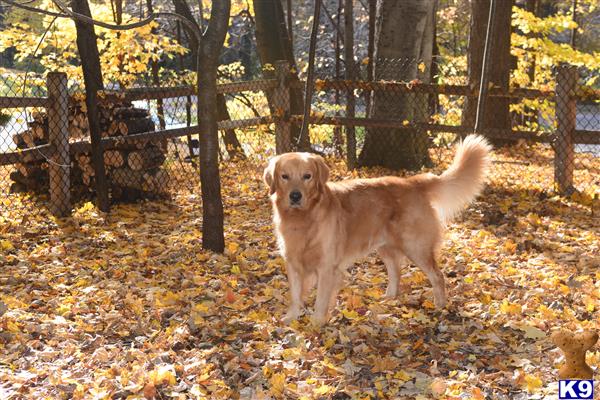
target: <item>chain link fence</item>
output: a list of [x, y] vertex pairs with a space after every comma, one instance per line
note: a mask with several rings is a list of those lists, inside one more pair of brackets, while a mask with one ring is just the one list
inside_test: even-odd
[[[387, 60], [375, 61], [375, 80], [329, 80], [325, 75], [316, 80], [308, 137], [302, 137], [301, 129], [304, 85], [284, 62], [265, 67], [262, 80], [242, 81], [237, 74], [221, 74], [217, 107], [220, 131], [220, 154], [223, 165], [234, 164], [255, 174], [267, 159], [278, 153], [309, 148], [334, 160], [344, 160], [349, 166], [384, 167], [381, 173], [414, 173], [426, 170], [440, 172], [451, 162], [451, 143], [473, 131], [477, 93], [467, 83], [464, 64], [438, 59], [429, 66], [417, 61]], [[567, 194], [576, 193], [584, 203], [599, 193], [600, 115], [597, 90], [581, 85], [580, 78], [586, 71], [565, 67], [556, 71], [556, 90], [545, 91], [517, 89], [506, 92], [492, 88], [489, 93], [482, 131], [495, 146], [492, 184], [536, 190], [545, 194], [557, 190]], [[198, 153], [197, 103], [193, 73], [163, 75], [158, 88], [143, 81], [126, 90], [109, 83], [99, 95], [98, 113], [103, 154], [102, 159], [112, 201], [129, 201], [151, 197], [167, 197], [182, 189], [195, 190], [198, 186]], [[31, 74], [26, 77], [11, 73], [2, 75], [0, 146], [0, 199], [8, 205], [12, 193], [33, 192], [46, 196], [51, 193], [52, 207], [64, 211], [72, 201], [91, 198], [96, 188], [96, 168], [92, 151], [84, 90], [75, 82], [68, 82], [68, 90], [52, 88], [50, 79]], [[64, 95], [67, 100], [66, 111], [58, 108], [56, 99]], [[56, 184], [69, 188], [58, 191]], [[364, 79], [364, 71], [357, 74]]]

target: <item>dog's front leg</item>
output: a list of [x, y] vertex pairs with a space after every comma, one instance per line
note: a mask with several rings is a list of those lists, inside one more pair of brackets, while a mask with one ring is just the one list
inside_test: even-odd
[[289, 324], [296, 319], [302, 314], [303, 305], [304, 305], [302, 297], [302, 289], [303, 279], [297, 266], [289, 262], [286, 266], [289, 287], [290, 295], [290, 305], [286, 314], [282, 321], [284, 324]]
[[334, 266], [329, 266], [318, 269], [317, 294], [314, 312], [312, 319], [313, 324], [317, 326], [321, 326], [327, 322], [331, 300], [335, 299], [340, 288], [338, 283], [339, 273]]

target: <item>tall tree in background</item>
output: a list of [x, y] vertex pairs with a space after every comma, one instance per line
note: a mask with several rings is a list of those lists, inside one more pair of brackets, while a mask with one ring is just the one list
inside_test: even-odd
[[[498, 87], [505, 91], [509, 88], [511, 61], [510, 47], [511, 29], [511, 17], [514, 0], [497, 0], [492, 23], [492, 40], [490, 44], [490, 58], [491, 62], [487, 69], [489, 86]], [[468, 61], [468, 85], [473, 90], [477, 90], [480, 84], [485, 43], [487, 24], [491, 0], [471, 0], [470, 32], [467, 57]], [[503, 97], [489, 97], [484, 104], [482, 128], [492, 128], [511, 129], [509, 108], [510, 99]], [[463, 126], [474, 126], [477, 112], [477, 98], [467, 98], [463, 114]]]
[[[274, 65], [275, 61], [286, 60], [289, 64], [291, 68], [290, 111], [292, 115], [303, 115], [304, 96], [299, 84], [298, 71], [293, 53], [290, 39], [290, 35], [286, 26], [286, 22], [281, 1], [277, 0], [255, 0], [253, 3], [255, 16], [256, 34], [256, 41], [259, 58], [262, 65]], [[307, 137], [301, 140], [300, 135], [300, 126], [292, 123], [291, 135], [294, 145], [298, 143], [304, 142], [308, 143]], [[268, 96], [269, 106], [273, 112], [278, 101]]]
[[[224, 131], [223, 138], [226, 150], [231, 158], [245, 158], [245, 155], [234, 129], [229, 129]], [[183, 25], [188, 40], [191, 56], [191, 60], [190, 64], [192, 69], [197, 70], [198, 64], [198, 56], [199, 42], [194, 31], [190, 26]], [[195, 27], [197, 32], [201, 31], [201, 25], [196, 21], [189, 5], [186, 0], [173, 0], [173, 4], [175, 8], [175, 12], [188, 20]], [[231, 120], [231, 118], [227, 107], [227, 103], [224, 95], [218, 92], [217, 97], [217, 115], [218, 121]]]
[[[379, 0], [378, 6], [375, 36], [374, 73], [377, 79], [408, 82], [417, 79], [429, 83], [431, 75], [432, 50], [437, 0]], [[418, 129], [392, 129], [370, 128], [367, 133], [363, 150], [358, 160], [361, 166], [382, 166], [393, 169], [407, 169], [416, 170], [430, 163], [428, 152], [428, 138], [426, 132]], [[390, 101], [389, 94], [374, 92], [370, 114], [372, 118], [405, 120], [414, 123], [426, 121], [428, 113], [428, 98], [426, 94], [405, 93], [394, 96], [394, 100]], [[398, 59], [402, 64], [391, 68], [385, 64]]]
[[[97, 92], [104, 89], [100, 59], [97, 43], [97, 37], [94, 29], [94, 25], [75, 20], [75, 24], [77, 33], [77, 45], [80, 57], [83, 72], [86, 95], [86, 102], [88, 122], [90, 130], [90, 136], [92, 148], [91, 156], [93, 165], [95, 172], [97, 203], [97, 207], [101, 210], [105, 212], [109, 210], [109, 206], [108, 189], [104, 163], [103, 154], [101, 147], [101, 134], [98, 107]], [[73, 12], [92, 18], [89, 5], [87, 0], [73, 0], [71, 5]]]
[[[344, 9], [344, 32], [345, 36], [344, 43], [345, 78], [351, 81], [356, 79], [356, 73], [357, 67], [354, 58], [354, 13], [352, 0], [345, 0]], [[353, 169], [356, 167], [356, 134], [354, 125], [345, 127], [347, 144], [346, 148], [348, 168]], [[356, 100], [354, 90], [347, 90], [346, 117], [355, 118], [355, 106]]]

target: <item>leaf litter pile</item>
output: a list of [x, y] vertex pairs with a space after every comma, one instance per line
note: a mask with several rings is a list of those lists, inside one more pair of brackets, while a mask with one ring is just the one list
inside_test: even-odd
[[[189, 399], [202, 398], [243, 399], [382, 398], [419, 399], [442, 398], [504, 399], [555, 398], [562, 353], [548, 340], [553, 328], [600, 329], [600, 218], [579, 202], [564, 200], [536, 188], [538, 169], [495, 165], [491, 183], [481, 197], [448, 228], [440, 262], [446, 277], [450, 305], [441, 312], [433, 309], [431, 287], [420, 270], [407, 266], [401, 280], [401, 295], [392, 301], [383, 297], [387, 280], [384, 264], [374, 255], [352, 265], [329, 324], [320, 329], [311, 327], [306, 316], [287, 327], [278, 322], [287, 308], [287, 282], [272, 230], [270, 205], [260, 177], [260, 167], [249, 164], [224, 165], [222, 177], [226, 217], [226, 253], [220, 256], [201, 250], [201, 203], [198, 191], [177, 193], [171, 201], [116, 205], [108, 216], [99, 212], [89, 203], [79, 204], [72, 219], [54, 220], [43, 205], [28, 197], [12, 197], [0, 216], [0, 398], [115, 399]], [[333, 167], [333, 179], [382, 175], [385, 171], [373, 170], [348, 173], [340, 164]], [[600, 351], [596, 345], [586, 360], [594, 369], [600, 367]]]

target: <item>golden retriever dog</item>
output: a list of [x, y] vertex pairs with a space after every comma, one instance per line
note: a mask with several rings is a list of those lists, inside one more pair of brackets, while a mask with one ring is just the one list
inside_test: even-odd
[[471, 202], [481, 192], [489, 162], [490, 145], [481, 136], [471, 135], [458, 145], [452, 165], [439, 176], [428, 173], [405, 178], [391, 176], [371, 179], [354, 179], [334, 183], [328, 182], [329, 169], [322, 157], [308, 153], [288, 153], [272, 158], [264, 172], [264, 180], [269, 188], [274, 211], [274, 223], [280, 251], [285, 260], [290, 291], [291, 303], [283, 322], [288, 323], [300, 316], [304, 306], [303, 302], [316, 282], [317, 292], [312, 322], [319, 326], [327, 321], [330, 308], [334, 306], [346, 268], [359, 258], [376, 251], [386, 264], [389, 281], [386, 294], [390, 298], [397, 295], [400, 269], [410, 261], [425, 273], [432, 285], [436, 308], [444, 308], [447, 301], [443, 275], [435, 260], [441, 244], [444, 224], [455, 214]]

